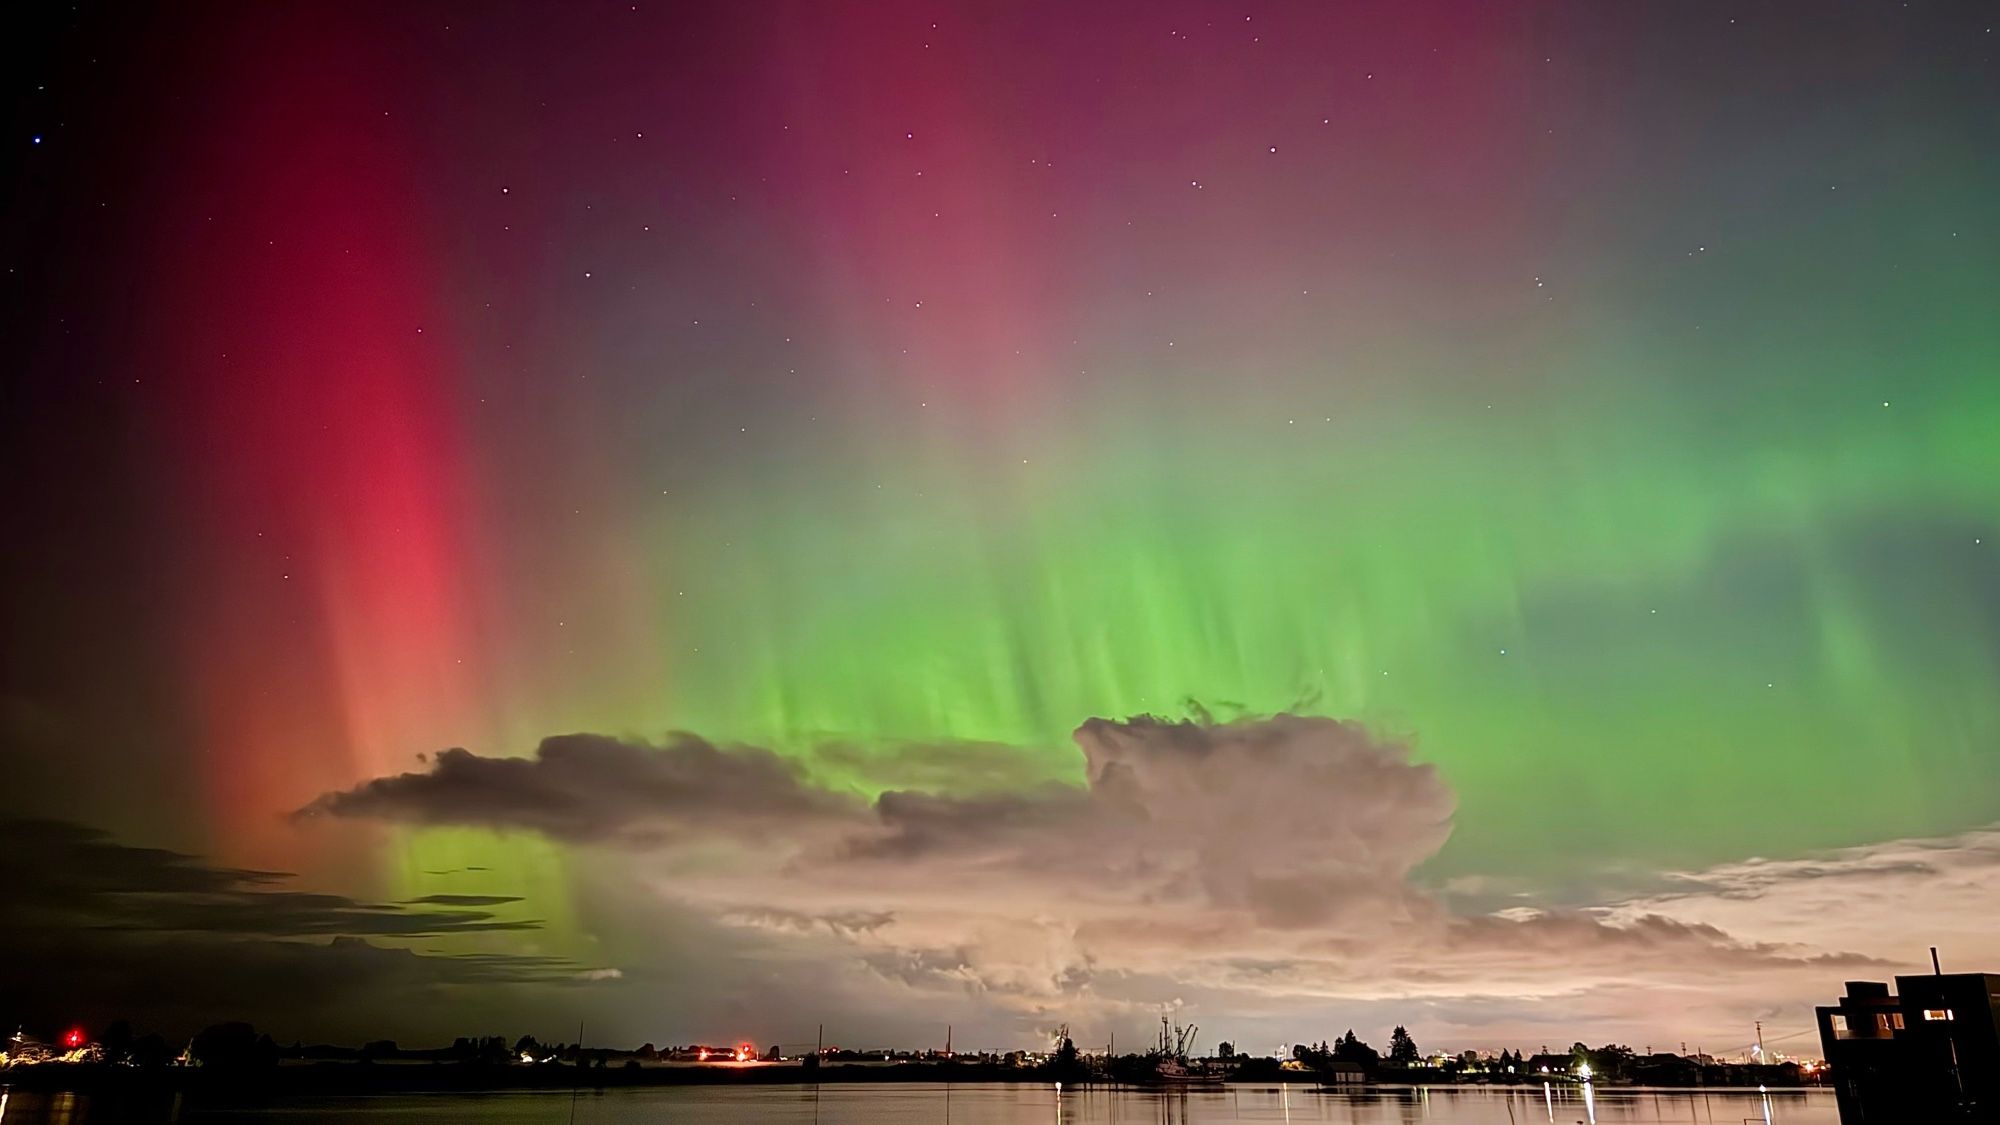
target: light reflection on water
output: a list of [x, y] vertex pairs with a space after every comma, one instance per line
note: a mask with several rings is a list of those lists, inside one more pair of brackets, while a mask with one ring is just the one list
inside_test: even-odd
[[660, 1087], [583, 1093], [539, 1092], [291, 1099], [254, 1109], [110, 1115], [74, 1096], [13, 1093], [0, 1125], [91, 1125], [119, 1120], [149, 1125], [267, 1121], [295, 1125], [375, 1125], [459, 1122], [489, 1125], [643, 1125], [689, 1122], [718, 1125], [1203, 1125], [1213, 1122], [1334, 1122], [1349, 1125], [1529, 1125], [1534, 1122], [1592, 1125], [1639, 1125], [1643, 1123], [1838, 1125], [1830, 1091], [1670, 1090], [1522, 1086], [1514, 1088], [1404, 1087], [1335, 1093], [1302, 1086], [1246, 1085], [1197, 1090], [1091, 1087], [1064, 1089], [1038, 1084], [831, 1083], [822, 1085]]

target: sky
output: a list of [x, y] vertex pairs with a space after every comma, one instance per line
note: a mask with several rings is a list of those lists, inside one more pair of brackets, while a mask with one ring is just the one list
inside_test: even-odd
[[2000, 88], [1993, 12], [1978, 3], [640, 3], [52, 6], [30, 11], [8, 50], [0, 668], [0, 870], [10, 871], [0, 1019], [56, 1026], [123, 1016], [173, 1032], [240, 1015], [287, 1038], [544, 1034], [586, 1019], [608, 1040], [893, 1043], [1034, 1046], [1055, 1026], [1138, 1042], [1165, 1010], [1254, 1050], [1407, 1024], [1424, 1046], [1499, 1050], [1581, 1041], [1741, 1049], [1761, 1019], [1774, 1049], [1810, 1052], [1810, 1011], [1849, 978], [2000, 965], [1982, 910], [2000, 877]]

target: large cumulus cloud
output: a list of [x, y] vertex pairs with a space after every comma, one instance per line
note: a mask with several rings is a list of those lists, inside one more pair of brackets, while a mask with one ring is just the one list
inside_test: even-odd
[[[656, 746], [586, 735], [548, 740], [533, 759], [509, 760], [451, 750], [422, 772], [381, 779], [315, 801], [307, 815], [524, 829], [634, 854], [632, 878], [727, 925], [799, 942], [910, 990], [966, 995], [1030, 1016], [1114, 1017], [1197, 996], [1245, 1014], [1361, 1004], [1387, 998], [1444, 1005], [1571, 1000], [1638, 989], [1656, 996], [1736, 980], [1823, 982], [1874, 964], [1868, 958], [1800, 944], [1795, 934], [1744, 938], [1721, 926], [1634, 898], [1607, 906], [1523, 901], [1507, 909], [1458, 910], [1416, 876], [1450, 836], [1455, 798], [1438, 771], [1355, 723], [1286, 715], [1233, 721], [1091, 720], [1075, 731], [1083, 784], [1031, 782], [962, 795], [934, 788], [888, 788], [868, 798], [817, 782], [811, 761], [681, 736]], [[927, 779], [953, 746], [901, 750]]]

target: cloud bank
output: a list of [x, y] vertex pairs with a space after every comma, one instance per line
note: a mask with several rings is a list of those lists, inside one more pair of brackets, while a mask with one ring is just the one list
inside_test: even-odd
[[1206, 1003], [1251, 1020], [1338, 1011], [1391, 999], [1447, 1012], [1500, 1005], [1515, 1024], [1535, 1026], [1547, 1001], [1575, 1009], [1614, 995], [1714, 1008], [1714, 1020], [1734, 1019], [1748, 995], [1816, 996], [1845, 975], [1882, 969], [1875, 959], [1781, 930], [1738, 926], [1694, 910], [1695, 894], [1568, 906], [1527, 900], [1502, 911], [1457, 909], [1415, 875], [1449, 838], [1456, 799], [1438, 771], [1353, 722], [1285, 715], [1231, 721], [1091, 720], [1074, 732], [1085, 784], [1044, 783], [966, 794], [889, 787], [870, 799], [816, 782], [809, 762], [682, 735], [656, 746], [583, 734], [546, 740], [532, 759], [497, 759], [453, 749], [420, 772], [384, 778], [316, 800], [302, 815], [525, 830], [633, 856], [632, 874], [659, 895], [727, 925], [801, 943], [916, 993], [966, 995], [1028, 1019], [1120, 1019], [1173, 1002]]
[[291, 889], [285, 874], [215, 866], [178, 852], [120, 844], [99, 831], [63, 821], [0, 819], [0, 1006], [19, 1020], [101, 1023], [128, 1017], [144, 1026], [182, 1035], [217, 1019], [283, 1009], [312, 1015], [317, 1024], [297, 1032], [379, 1028], [383, 1010], [438, 1009], [444, 999], [477, 1012], [479, 997], [497, 986], [566, 987], [586, 969], [563, 958], [475, 949], [476, 940], [493, 934], [533, 935], [541, 921], [503, 917], [490, 909], [518, 901], [496, 896], [433, 896], [407, 903], [381, 903]]
[[532, 830], [565, 840], [655, 846], [711, 833], [741, 837], [855, 813], [856, 801], [810, 785], [796, 765], [761, 747], [720, 747], [692, 735], [677, 735], [664, 746], [650, 748], [591, 733], [545, 738], [531, 759], [487, 758], [454, 747], [435, 756], [428, 772], [403, 774], [319, 798], [301, 814], [376, 818], [428, 825], [463, 825]]

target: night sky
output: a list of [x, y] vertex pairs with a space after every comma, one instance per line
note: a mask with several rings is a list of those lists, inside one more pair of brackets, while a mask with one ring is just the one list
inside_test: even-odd
[[1979, 908], [2000, 892], [2000, 23], [1983, 3], [641, 3], [52, 6], [15, 18], [7, 58], [0, 606], [0, 871], [10, 872], [0, 1022], [134, 1019], [171, 1030], [240, 1014], [291, 1037], [557, 1032], [587, 1015], [608, 1039], [809, 1041], [818, 1022], [854, 1041], [1034, 1045], [1049, 1025], [1137, 1037], [1170, 1007], [1250, 1049], [1407, 1023], [1426, 1047], [1748, 1041], [1750, 1020], [1797, 1033], [1846, 978], [1915, 971], [1937, 943], [1957, 968], [2000, 970], [2000, 941]]

